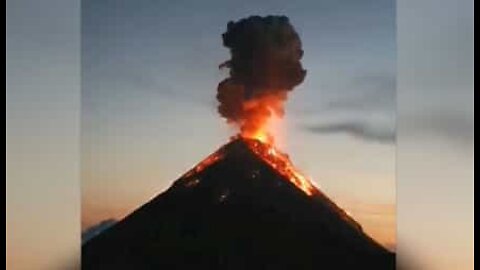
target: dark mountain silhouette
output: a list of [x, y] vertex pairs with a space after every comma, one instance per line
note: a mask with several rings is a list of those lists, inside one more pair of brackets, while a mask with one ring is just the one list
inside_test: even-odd
[[82, 269], [276, 269], [395, 269], [395, 255], [378, 244], [363, 232], [361, 226], [317, 189], [309, 196], [256, 153], [250, 146], [260, 143], [244, 139], [237, 139], [224, 146], [179, 179], [168, 189], [101, 234], [87, 242], [82, 248]]
[[108, 219], [102, 221], [97, 224], [93, 225], [82, 231], [81, 239], [82, 243], [83, 244], [87, 242], [115, 224], [118, 221], [114, 219]]

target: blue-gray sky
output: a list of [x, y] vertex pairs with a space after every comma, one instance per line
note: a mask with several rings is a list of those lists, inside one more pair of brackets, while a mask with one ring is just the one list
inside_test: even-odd
[[[187, 1], [164, 2], [163, 1], [83, 1], [83, 91], [85, 112], [95, 122], [101, 121], [101, 113], [108, 111], [122, 110], [123, 103], [134, 103], [136, 98], [161, 99], [172, 106], [214, 106], [214, 92], [216, 85], [225, 74], [215, 68], [228, 58], [228, 51], [221, 46], [221, 33], [225, 31], [226, 22], [255, 14], [287, 14], [301, 34], [305, 51], [304, 64], [309, 71], [307, 78], [294, 94], [298, 102], [291, 105], [290, 114], [299, 114], [315, 118], [306, 120], [307, 130], [328, 131], [333, 129], [313, 127], [335, 124], [340, 121], [346, 126], [353, 122], [370, 131], [361, 134], [365, 139], [380, 137], [394, 137], [395, 71], [395, 10], [393, 1], [289, 1], [257, 2], [211, 1], [207, 2]], [[117, 107], [103, 109], [106, 100], [122, 103]], [[340, 131], [358, 135], [347, 127]]]

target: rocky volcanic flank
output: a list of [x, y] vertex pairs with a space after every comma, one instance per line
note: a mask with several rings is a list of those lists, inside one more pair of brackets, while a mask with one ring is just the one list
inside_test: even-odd
[[395, 269], [395, 255], [381, 246], [363, 232], [362, 227], [313, 185], [304, 190], [289, 179], [287, 174], [261, 154], [267, 147], [258, 141], [247, 139], [237, 138], [221, 148], [173, 183], [170, 188], [139, 208], [124, 219], [83, 245], [82, 250], [82, 269], [274, 269]]

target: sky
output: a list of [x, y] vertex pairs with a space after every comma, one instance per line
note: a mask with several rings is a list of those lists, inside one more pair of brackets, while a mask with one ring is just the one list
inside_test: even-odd
[[227, 22], [248, 16], [276, 14], [288, 16], [302, 39], [305, 53], [302, 62], [307, 71], [306, 80], [290, 94], [281, 128], [280, 147], [289, 154], [294, 164], [307, 175], [330, 197], [362, 224], [366, 232], [389, 248], [395, 248], [395, 185], [396, 47], [395, 2], [390, 0], [346, 1], [166, 1], [85, 0], [82, 4], [82, 46], [81, 141], [82, 229], [87, 228], [104, 220], [123, 217], [167, 188], [183, 173], [224, 144], [234, 132], [217, 113], [215, 96], [217, 84], [227, 76], [226, 71], [218, 69], [218, 65], [229, 58], [229, 51], [222, 46], [221, 35], [226, 29]]
[[397, 192], [397, 221], [398, 233], [397, 252], [416, 259], [415, 269], [474, 269], [473, 243], [474, 235], [473, 223], [474, 181], [474, 91], [473, 2], [469, 0], [451, 1], [400, 1], [396, 2], [398, 12], [397, 31], [398, 48], [397, 53], [398, 64], [397, 105]]
[[[295, 164], [307, 173], [371, 232], [389, 222], [387, 212], [392, 210], [390, 200], [377, 199], [378, 194], [397, 194], [397, 254], [400, 260], [411, 260], [419, 266], [411, 269], [473, 269], [473, 0], [396, 0], [397, 82], [397, 120], [396, 147], [386, 141], [366, 140], [359, 128], [328, 128], [329, 132], [308, 132], [299, 127], [314, 126], [343, 117], [358, 118], [388, 135], [387, 128], [361, 110], [327, 109], [329, 103], [345, 103], [347, 89], [343, 88], [360, 69], [346, 68], [348, 63], [360, 63], [369, 70], [384, 71], [395, 67], [384, 62], [395, 55], [380, 52], [396, 43], [388, 38], [372, 41], [394, 32], [394, 20], [386, 22], [394, 12], [386, 12], [383, 7], [394, 3], [379, 0], [377, 5], [369, 1], [255, 2], [242, 4], [224, 1], [203, 6], [193, 2], [178, 5], [175, 13], [160, 1], [128, 1], [137, 6], [126, 6], [124, 1], [83, 1], [84, 13], [80, 19], [80, 1], [48, 0], [7, 0], [7, 173], [6, 189], [7, 269], [77, 269], [80, 258], [80, 209], [84, 228], [102, 219], [123, 216], [161, 191], [183, 172], [226, 141], [229, 131], [215, 113], [214, 95], [217, 81], [224, 76], [215, 67], [229, 57], [218, 36], [225, 30], [226, 21], [257, 13], [284, 13], [290, 17], [302, 36], [306, 53], [317, 56], [303, 59], [309, 73], [302, 87], [295, 91], [288, 102], [287, 120], [288, 150]], [[80, 131], [80, 61], [97, 69], [83, 69], [82, 126]], [[396, 168], [396, 189], [382, 189], [372, 184], [394, 182], [393, 163]], [[161, 76], [168, 78], [181, 73], [185, 76], [181, 81], [160, 80]], [[365, 188], [357, 188], [363, 180], [377, 196], [371, 198]], [[80, 151], [82, 155], [82, 208], [80, 204]], [[80, 41], [91, 44], [89, 53], [80, 51]], [[79, 33], [81, 19], [91, 36]], [[147, 10], [158, 15], [133, 19]], [[383, 176], [376, 182], [366, 175], [373, 172]], [[178, 38], [190, 38], [191, 44], [179, 44]], [[131, 35], [144, 35], [146, 39], [132, 40]], [[191, 78], [195, 88], [185, 88]], [[378, 109], [386, 103], [377, 103], [370, 107]], [[151, 62], [151, 73], [144, 72]], [[381, 215], [370, 215], [386, 208]], [[305, 104], [318, 101], [319, 106]], [[363, 204], [351, 203], [355, 198]], [[162, 17], [162, 24], [155, 24]]]

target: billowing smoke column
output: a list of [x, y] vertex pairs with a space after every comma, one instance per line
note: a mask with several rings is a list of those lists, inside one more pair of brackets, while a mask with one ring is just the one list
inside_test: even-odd
[[253, 16], [234, 22], [228, 22], [227, 30], [223, 35], [223, 45], [230, 49], [231, 59], [220, 65], [220, 68], [226, 67], [230, 69], [230, 76], [218, 84], [217, 98], [219, 102], [218, 111], [225, 119], [239, 127], [243, 136], [252, 138], [265, 139], [267, 122], [273, 114], [281, 117], [284, 113], [284, 105], [288, 92], [303, 81], [306, 74], [300, 61], [303, 55], [300, 38], [286, 16]]

